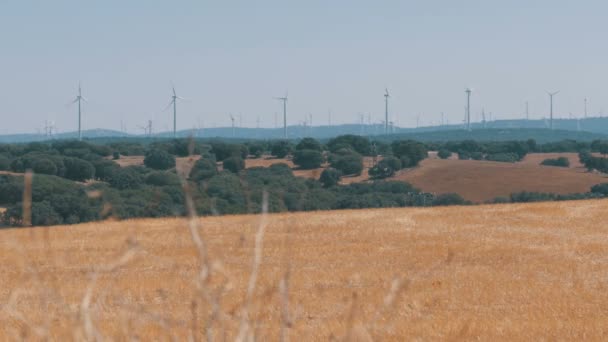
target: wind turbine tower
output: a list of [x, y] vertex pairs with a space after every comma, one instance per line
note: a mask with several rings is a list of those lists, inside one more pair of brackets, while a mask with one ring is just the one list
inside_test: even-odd
[[467, 88], [465, 91], [466, 95], [467, 93], [467, 98], [466, 117], [466, 126], [468, 131], [472, 130], [471, 129], [470, 120], [470, 99], [472, 91], [472, 89], [471, 88]]
[[82, 96], [81, 85], [79, 82], [78, 90], [78, 94], [75, 99], [72, 103], [78, 103], [78, 140], [80, 141], [82, 140], [81, 119], [81, 113], [82, 101], [87, 101], [87, 99], [86, 98]]
[[176, 124], [176, 108], [177, 100], [183, 100], [183, 98], [178, 96], [177, 96], [175, 88], [173, 86], [172, 90], [173, 92], [172, 99], [167, 108], [171, 106], [172, 104], [173, 108], [173, 137], [175, 138], [177, 137]]
[[587, 108], [588, 100], [586, 97], [584, 100], [584, 117], [586, 120], [587, 116]]
[[286, 123], [287, 117], [287, 106], [288, 96], [286, 92], [286, 95], [283, 97], [278, 97], [274, 99], [284, 102], [283, 103], [283, 138], [286, 139], [287, 139], [287, 121]]
[[231, 113], [230, 118], [231, 120], [232, 134], [233, 139], [235, 136], [235, 119], [232, 115]]
[[389, 132], [389, 121], [388, 104], [388, 100], [390, 96], [390, 95], [387, 88], [385, 88], [385, 95], [384, 93], [385, 101], [385, 134], [388, 134]]
[[557, 91], [552, 93], [551, 92], [547, 92], [550, 98], [550, 128], [552, 131], [554, 127], [553, 124], [553, 97], [561, 91]]
[[529, 120], [529, 104], [527, 100], [525, 104], [526, 106], [526, 120]]

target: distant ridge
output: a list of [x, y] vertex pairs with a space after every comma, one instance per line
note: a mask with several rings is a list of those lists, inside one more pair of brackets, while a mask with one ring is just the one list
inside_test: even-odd
[[[504, 120], [481, 123], [472, 123], [472, 131], [468, 132], [460, 125], [431, 126], [416, 128], [394, 128], [394, 133], [383, 136], [384, 126], [380, 124], [365, 125], [357, 124], [349, 124], [326, 126], [309, 126], [299, 125], [287, 127], [288, 139], [299, 139], [305, 137], [311, 137], [322, 140], [331, 138], [339, 135], [350, 134], [375, 137], [380, 140], [390, 140], [407, 138], [424, 141], [441, 141], [470, 139], [484, 141], [523, 140], [532, 138], [542, 143], [567, 139], [582, 141], [589, 141], [597, 139], [608, 139], [608, 118], [588, 118], [580, 121], [574, 120], [558, 119], [554, 120], [555, 130], [551, 131], [546, 126], [546, 122], [542, 120]], [[177, 132], [177, 137], [216, 138], [244, 140], [257, 139], [282, 139], [283, 133], [283, 128], [244, 128], [218, 127], [212, 128], [182, 130]], [[82, 131], [85, 139], [114, 138], [173, 138], [173, 132], [159, 132], [150, 136], [143, 134], [130, 134], [108, 129], [94, 129]], [[21, 143], [59, 139], [74, 139], [78, 137], [78, 132], [66, 132], [49, 136], [38, 134], [26, 134], [0, 135], [0, 143]]]

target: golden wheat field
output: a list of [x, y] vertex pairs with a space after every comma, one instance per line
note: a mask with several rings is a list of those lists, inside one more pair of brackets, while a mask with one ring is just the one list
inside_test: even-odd
[[232, 216], [197, 219], [147, 219], [119, 222], [114, 221], [46, 228], [0, 230], [0, 339], [63, 340], [77, 339], [134, 340], [332, 340], [606, 340], [608, 336], [608, 200], [587, 201], [460, 207], [394, 209], [275, 214], [266, 216]]

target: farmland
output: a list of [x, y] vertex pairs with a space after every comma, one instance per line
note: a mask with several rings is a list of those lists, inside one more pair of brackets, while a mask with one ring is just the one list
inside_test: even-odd
[[[255, 242], [261, 216], [226, 216], [200, 219], [200, 232], [208, 247], [207, 258], [199, 258], [185, 219], [147, 219], [117, 222], [111, 221], [50, 228], [0, 230], [0, 303], [1, 339], [50, 338], [58, 340], [91, 338], [132, 339], [178, 339], [195, 338], [234, 339], [242, 327], [261, 340], [277, 340], [281, 335], [292, 340], [321, 340], [349, 338], [362, 340], [461, 339], [502, 340], [570, 339], [601, 340], [606, 338], [608, 292], [605, 280], [608, 276], [606, 227], [602, 224], [608, 219], [608, 200], [434, 208], [385, 209], [352, 211], [276, 214], [268, 216], [264, 239]], [[250, 282], [256, 244], [261, 256], [256, 281]], [[198, 283], [197, 276], [201, 262], [210, 267], [211, 275]], [[253, 287], [249, 301], [246, 293], [251, 283]]]

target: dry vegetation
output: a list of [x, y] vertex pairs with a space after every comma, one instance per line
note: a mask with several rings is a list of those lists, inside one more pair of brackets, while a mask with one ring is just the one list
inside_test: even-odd
[[[606, 340], [608, 322], [608, 271], [606, 227], [608, 200], [463, 207], [370, 210], [268, 215], [267, 224], [260, 226], [261, 216], [213, 217], [190, 221], [183, 219], [152, 219], [84, 224], [80, 226], [0, 230], [0, 340], [31, 338], [60, 340], [104, 338], [108, 339], [173, 340], [197, 339], [230, 340], [254, 335], [260, 340], [326, 340], [330, 339], [389, 340], [469, 339], [490, 340]], [[256, 241], [260, 267], [254, 278]], [[195, 248], [196, 235], [201, 232], [201, 248]]]
[[[463, 198], [475, 202], [483, 202], [501, 196], [507, 197], [512, 193], [524, 191], [535, 192], [545, 192], [563, 194], [588, 192], [593, 185], [608, 181], [605, 175], [589, 172], [579, 163], [577, 154], [569, 153], [539, 153], [527, 155], [523, 161], [515, 163], [509, 163], [467, 160], [452, 160], [430, 159], [423, 160], [418, 168], [401, 171], [391, 179], [405, 181], [427, 192], [442, 193], [454, 192], [460, 194]], [[571, 167], [565, 168], [539, 165], [545, 158], [555, 158], [563, 155], [570, 159]]]

